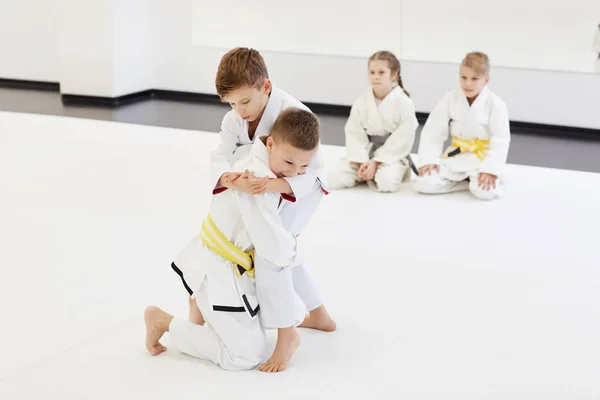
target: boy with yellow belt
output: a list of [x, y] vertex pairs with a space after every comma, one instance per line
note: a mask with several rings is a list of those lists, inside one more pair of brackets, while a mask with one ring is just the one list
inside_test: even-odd
[[[255, 368], [263, 358], [266, 343], [264, 330], [259, 315], [260, 309], [255, 286], [254, 253], [258, 253], [272, 265], [282, 268], [294, 267], [301, 260], [296, 237], [283, 227], [280, 210], [284, 203], [279, 193], [250, 194], [232, 190], [228, 190], [213, 198], [209, 214], [202, 224], [201, 233], [186, 246], [172, 264], [172, 268], [180, 277], [190, 297], [190, 320], [175, 317], [156, 307], [148, 307], [145, 312], [146, 328], [146, 346], [151, 355], [157, 355], [167, 350], [159, 341], [165, 332], [170, 332], [171, 344], [183, 352], [198, 358], [209, 360], [228, 370], [241, 370]], [[319, 144], [319, 123], [313, 113], [291, 107], [282, 112], [275, 122], [269, 136], [254, 141], [249, 151], [232, 163], [232, 171], [238, 173], [237, 180], [252, 180], [249, 170], [259, 177], [276, 178], [304, 173], [314, 156]], [[298, 307], [291, 310], [300, 321], [304, 318], [304, 305], [298, 300]]]
[[[422, 131], [418, 153], [421, 166], [416, 184], [417, 191], [428, 194], [440, 194], [463, 190], [469, 190], [478, 199], [491, 200], [501, 195], [500, 181], [507, 158], [510, 142], [510, 128], [507, 108], [503, 100], [488, 89], [490, 63], [486, 54], [475, 52], [467, 55], [460, 65], [460, 89], [447, 93], [432, 111]], [[443, 146], [449, 135], [453, 136], [451, 146], [443, 153]]]

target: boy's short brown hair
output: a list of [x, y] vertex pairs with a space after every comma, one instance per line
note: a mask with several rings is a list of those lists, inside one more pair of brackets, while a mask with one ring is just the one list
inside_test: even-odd
[[320, 126], [319, 119], [312, 112], [296, 108], [288, 108], [281, 112], [273, 126], [270, 134], [274, 141], [279, 141], [287, 143], [296, 148], [303, 150], [310, 151], [314, 150], [318, 147], [320, 140]]
[[223, 56], [219, 65], [215, 81], [217, 93], [220, 97], [224, 97], [234, 90], [244, 87], [260, 87], [264, 80], [269, 78], [267, 68], [263, 58], [257, 50], [243, 47], [239, 47], [229, 51]]
[[488, 57], [485, 53], [479, 52], [472, 52], [467, 54], [465, 58], [462, 61], [461, 66], [469, 68], [473, 70], [477, 74], [485, 75], [489, 75], [490, 69], [490, 62]]

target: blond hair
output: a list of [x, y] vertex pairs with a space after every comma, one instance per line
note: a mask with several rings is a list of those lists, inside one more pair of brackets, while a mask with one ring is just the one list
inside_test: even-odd
[[407, 96], [410, 96], [409, 92], [404, 88], [401, 76], [401, 66], [399, 61], [397, 57], [392, 53], [388, 51], [378, 51], [369, 58], [369, 62], [376, 60], [386, 61], [390, 70], [392, 74], [395, 73], [398, 73], [397, 82], [401, 89], [402, 88]]
[[253, 87], [260, 88], [264, 81], [269, 78], [267, 68], [264, 59], [257, 50], [243, 47], [239, 47], [231, 50], [223, 56], [218, 67], [215, 83], [217, 94], [221, 97], [226, 96], [233, 91], [243, 87]]
[[311, 112], [297, 108], [288, 108], [280, 113], [272, 128], [270, 135], [274, 141], [279, 142], [287, 143], [294, 147], [302, 150], [311, 151], [318, 147], [320, 140], [320, 126], [319, 119]]
[[472, 52], [467, 54], [461, 63], [461, 67], [465, 67], [473, 70], [476, 74], [485, 75], [489, 75], [490, 69], [490, 64], [489, 57], [485, 53], [481, 52]]

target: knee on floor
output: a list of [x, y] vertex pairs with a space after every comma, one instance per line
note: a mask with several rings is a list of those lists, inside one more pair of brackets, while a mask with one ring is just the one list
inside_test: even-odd
[[337, 173], [330, 173], [327, 177], [327, 181], [329, 188], [334, 189], [341, 189], [348, 188], [356, 186], [357, 182], [357, 178], [352, 174], [344, 174], [339, 172]]
[[472, 194], [478, 199], [483, 200], [493, 200], [498, 196], [498, 192], [497, 188], [495, 189], [485, 190], [479, 187], [477, 180], [473, 179], [469, 184], [469, 189]]
[[375, 182], [376, 189], [381, 192], [395, 192], [399, 190], [401, 186], [402, 182], [396, 182], [390, 179], [388, 179], [384, 177], [380, 177], [376, 176], [374, 180]]
[[425, 177], [417, 177], [416, 181], [414, 186], [416, 191], [423, 194], [436, 194], [440, 193], [439, 183], [439, 179], [435, 179], [429, 175]]

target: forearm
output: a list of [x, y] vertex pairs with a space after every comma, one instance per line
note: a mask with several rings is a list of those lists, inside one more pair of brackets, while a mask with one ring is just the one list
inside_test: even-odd
[[271, 178], [267, 183], [267, 192], [276, 193], [290, 194], [293, 192], [291, 186], [285, 179], [279, 178]]

